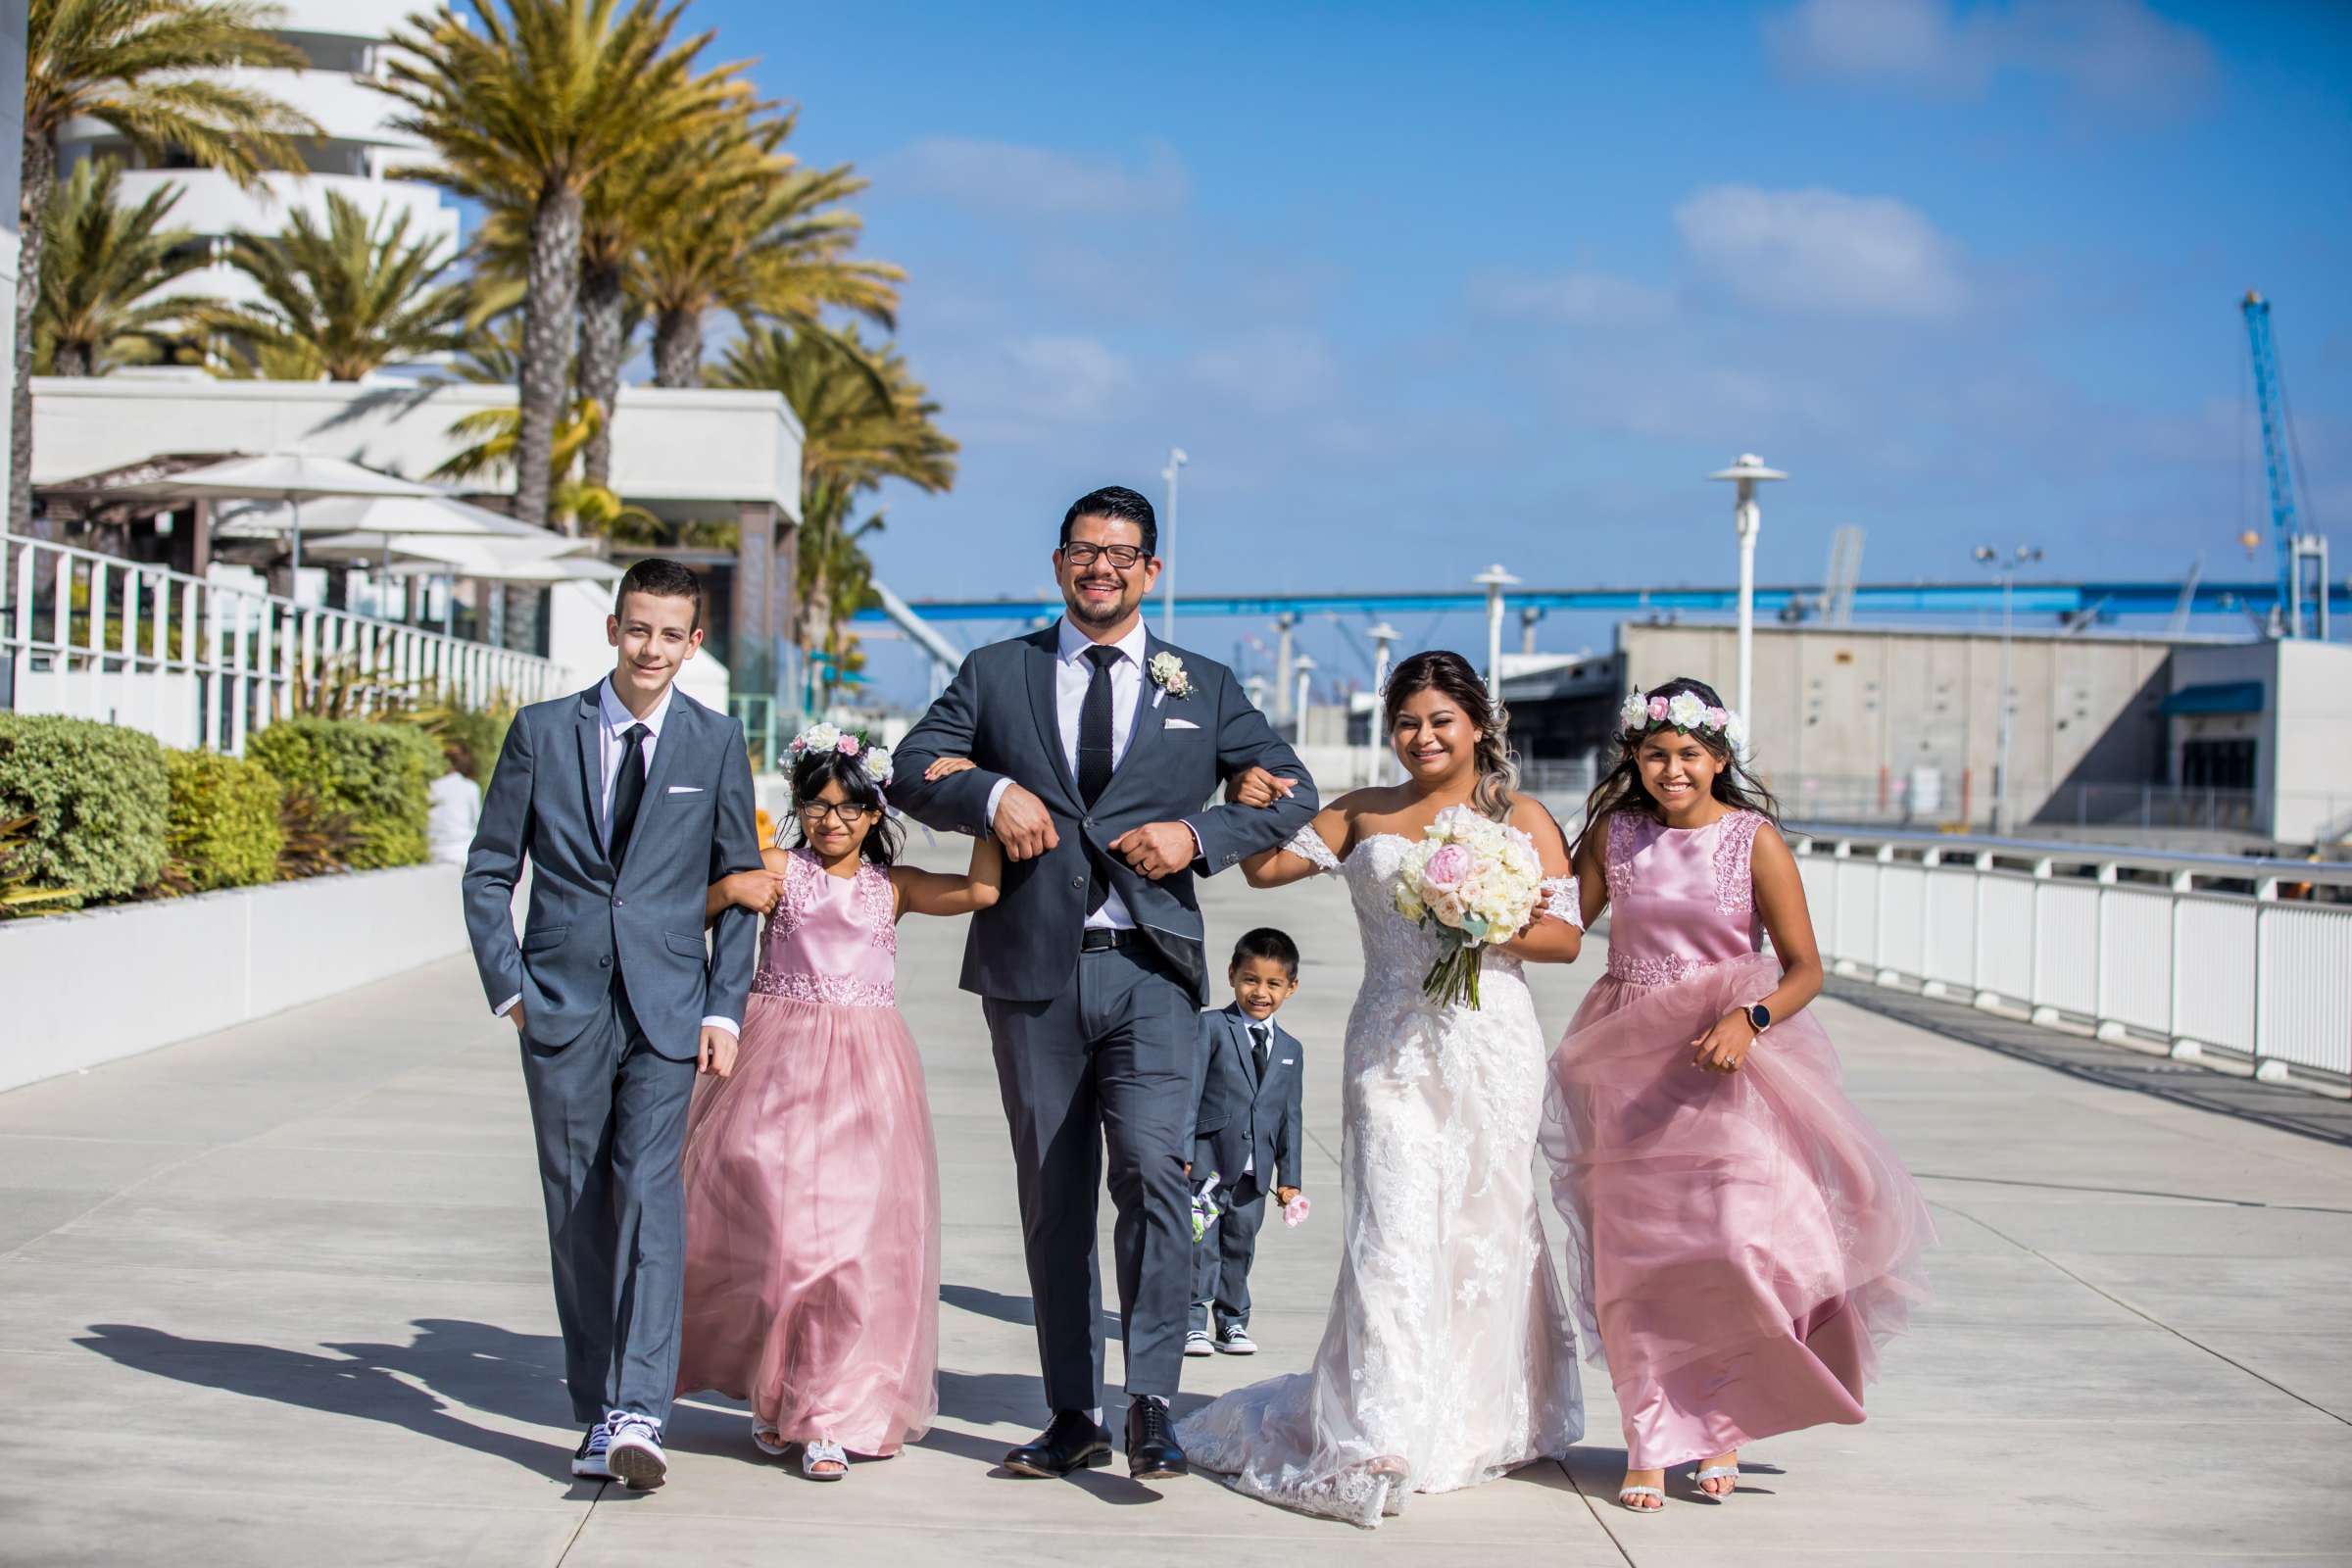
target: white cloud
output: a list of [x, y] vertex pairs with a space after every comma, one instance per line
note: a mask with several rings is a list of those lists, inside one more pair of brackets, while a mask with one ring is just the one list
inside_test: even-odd
[[1764, 24], [1768, 43], [1780, 65], [1798, 74], [1890, 82], [1959, 94], [1981, 93], [2002, 72], [2047, 74], [2099, 101], [2150, 108], [2172, 108], [2208, 85], [2215, 72], [2213, 51], [2201, 32], [2166, 19], [2141, 0], [2023, 0], [1959, 8], [1949, 0], [1805, 0]]
[[1205, 391], [1231, 404], [1265, 415], [1286, 415], [1326, 404], [1333, 399], [1339, 384], [1339, 368], [1328, 346], [1318, 336], [1294, 329], [1276, 328], [1220, 340], [1188, 357], [1184, 368], [1190, 379]]
[[1677, 207], [1674, 220], [1692, 257], [1741, 298], [1770, 308], [1827, 314], [1933, 318], [1959, 310], [1967, 293], [1955, 247], [1918, 211], [1895, 199], [1855, 197], [1825, 189], [1775, 191], [1725, 184], [1700, 190]]
[[1116, 416], [1120, 400], [1132, 390], [1136, 380], [1128, 362], [1101, 341], [1084, 336], [1035, 335], [1006, 342], [997, 365], [994, 389], [1001, 410], [1050, 421], [1097, 423]]
[[1180, 158], [1164, 143], [1152, 143], [1138, 168], [1029, 145], [975, 139], [939, 136], [923, 138], [884, 159], [878, 167], [877, 184], [942, 199], [976, 211], [1031, 217], [1061, 215], [1093, 216], [1174, 212], [1189, 199], [1190, 179]]
[[1584, 326], [1634, 326], [1654, 324], [1673, 316], [1675, 300], [1670, 290], [1597, 270], [1575, 270], [1542, 274], [1495, 272], [1473, 277], [1468, 289], [1472, 305], [1487, 314], [1510, 319]]

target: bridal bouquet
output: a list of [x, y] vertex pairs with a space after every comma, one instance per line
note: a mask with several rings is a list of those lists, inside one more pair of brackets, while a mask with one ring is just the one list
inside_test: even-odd
[[1424, 979], [1423, 993], [1443, 1006], [1459, 1003], [1477, 1010], [1482, 949], [1490, 943], [1511, 940], [1535, 915], [1544, 869], [1533, 842], [1523, 830], [1491, 820], [1465, 806], [1442, 810], [1405, 857], [1393, 900], [1397, 913], [1436, 934], [1445, 949]]

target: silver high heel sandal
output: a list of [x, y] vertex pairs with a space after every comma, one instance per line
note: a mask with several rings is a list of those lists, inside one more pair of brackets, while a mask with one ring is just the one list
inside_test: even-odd
[[[1726, 1466], [1716, 1466], [1701, 1468], [1693, 1472], [1690, 1478], [1694, 1486], [1705, 1494], [1719, 1501], [1728, 1498], [1736, 1492], [1740, 1473], [1737, 1464]], [[1709, 1493], [1705, 1491], [1704, 1483], [1714, 1480], [1728, 1480], [1732, 1485], [1721, 1492]]]
[[[1649, 1514], [1662, 1512], [1666, 1498], [1662, 1488], [1642, 1485], [1628, 1485], [1621, 1488], [1617, 1495], [1617, 1502], [1620, 1507], [1638, 1514]], [[1647, 1507], [1630, 1499], [1642, 1496], [1648, 1496], [1658, 1498], [1658, 1507]]]

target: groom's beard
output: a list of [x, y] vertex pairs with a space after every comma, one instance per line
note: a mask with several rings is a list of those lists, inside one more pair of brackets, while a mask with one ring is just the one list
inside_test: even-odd
[[1123, 581], [1115, 585], [1118, 591], [1115, 597], [1102, 604], [1090, 603], [1080, 590], [1088, 584], [1073, 583], [1065, 598], [1065, 608], [1071, 619], [1082, 624], [1099, 627], [1107, 627], [1115, 625], [1132, 613], [1141, 596], [1130, 596]]

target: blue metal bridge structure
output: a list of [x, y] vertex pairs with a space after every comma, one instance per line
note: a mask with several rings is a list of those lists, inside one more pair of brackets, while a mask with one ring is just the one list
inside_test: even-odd
[[[2132, 617], [2243, 613], [2258, 622], [2280, 601], [2280, 583], [2274, 581], [2196, 581], [2017, 582], [2012, 589], [2014, 613], [2081, 624]], [[1483, 612], [1488, 602], [1482, 589], [1428, 591], [1178, 596], [1176, 613], [1188, 617], [1318, 616], [1331, 613], [1380, 615]], [[1513, 610], [1630, 613], [1729, 613], [1737, 609], [1738, 590], [1730, 586], [1595, 587], [1512, 590], [1506, 600]], [[1991, 581], [1856, 585], [1851, 608], [1856, 615], [1962, 616], [2001, 612], [2002, 588]], [[938, 623], [1028, 620], [1061, 613], [1058, 598], [948, 599], [909, 601], [905, 607], [923, 621]], [[1759, 586], [1754, 592], [1757, 614], [1814, 618], [1825, 595], [1819, 585]], [[2328, 589], [2331, 610], [2352, 610], [2352, 583], [2332, 582]], [[870, 625], [894, 618], [877, 607], [860, 612], [855, 621]], [[1157, 598], [1147, 602], [1147, 615], [1158, 614]]]

